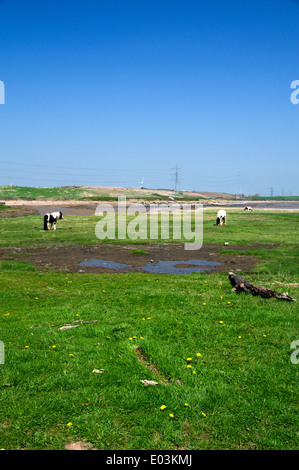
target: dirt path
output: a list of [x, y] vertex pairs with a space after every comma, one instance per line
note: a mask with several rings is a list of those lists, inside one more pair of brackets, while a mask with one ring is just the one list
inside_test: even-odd
[[[118, 202], [114, 201], [99, 202], [71, 200], [35, 200], [31, 201], [27, 200], [10, 200], [5, 202], [6, 210], [0, 214], [0, 217], [20, 217], [30, 215], [42, 215], [48, 212], [60, 210], [66, 215], [79, 215], [83, 216], [94, 215], [96, 209], [99, 204], [108, 204], [117, 209]], [[287, 201], [283, 202], [273, 201], [251, 201], [250, 205], [255, 209], [267, 211], [299, 212], [299, 201]], [[230, 209], [243, 211], [244, 207], [248, 205], [248, 201], [224, 201], [220, 202], [211, 200], [207, 201], [202, 200], [199, 204], [203, 204], [204, 210], [208, 209], [217, 211], [220, 208]], [[137, 203], [142, 204], [147, 208], [150, 203], [140, 199], [133, 201]], [[151, 202], [153, 206], [161, 204], [165, 204], [165, 201]], [[198, 201], [190, 201], [185, 204], [198, 204]], [[133, 200], [127, 200], [129, 206]], [[172, 203], [166, 201], [167, 205]]]

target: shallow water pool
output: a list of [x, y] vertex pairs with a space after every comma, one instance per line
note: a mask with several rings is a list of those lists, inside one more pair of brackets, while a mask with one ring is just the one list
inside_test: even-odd
[[215, 267], [220, 265], [221, 263], [204, 260], [196, 260], [180, 261], [182, 260], [161, 261], [154, 263], [149, 262], [143, 267], [134, 267], [130, 265], [102, 259], [90, 258], [92, 259], [87, 259], [78, 264], [79, 266], [108, 268], [123, 272], [138, 271], [159, 274], [190, 274], [196, 272], [204, 272], [211, 271]]

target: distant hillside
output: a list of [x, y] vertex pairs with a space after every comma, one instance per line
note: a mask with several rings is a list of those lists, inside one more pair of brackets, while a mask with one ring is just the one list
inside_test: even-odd
[[73, 200], [84, 201], [88, 200], [95, 201], [116, 200], [120, 196], [124, 196], [128, 199], [157, 200], [169, 200], [169, 198], [174, 198], [174, 200], [194, 200], [192, 201], [207, 199], [235, 199], [235, 196], [222, 193], [211, 192], [183, 191], [175, 192], [170, 189], [148, 189], [113, 187], [79, 186], [43, 187], [0, 186], [0, 200], [4, 201], [11, 200]]

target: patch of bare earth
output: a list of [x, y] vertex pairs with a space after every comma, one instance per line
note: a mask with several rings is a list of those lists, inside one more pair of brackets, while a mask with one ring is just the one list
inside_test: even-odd
[[[165, 385], [169, 385], [173, 383], [173, 381], [165, 377], [157, 367], [152, 363], [139, 346], [138, 345], [135, 349], [138, 361], [143, 365], [149, 370], [151, 371], [154, 376], [156, 380], [159, 380], [159, 382]], [[175, 382], [180, 383], [182, 382], [179, 379]]]
[[[74, 272], [95, 272], [99, 273], [128, 272], [134, 272], [137, 268], [141, 268], [149, 263], [157, 263], [162, 260], [169, 261], [175, 260], [179, 266], [181, 261], [190, 261], [198, 259], [221, 263], [213, 268], [209, 272], [230, 271], [238, 271], [249, 272], [256, 266], [258, 259], [254, 256], [230, 253], [229, 249], [226, 254], [218, 253], [219, 248], [223, 248], [223, 244], [204, 244], [200, 250], [190, 251], [184, 249], [184, 244], [155, 244], [133, 245], [122, 245], [98, 243], [94, 245], [82, 245], [59, 247], [36, 248], [32, 247], [4, 247], [0, 249], [0, 259], [5, 260], [11, 260], [17, 257], [19, 261], [29, 261], [42, 270], [49, 267], [60, 270]], [[123, 269], [117, 270], [108, 267], [86, 266], [80, 266], [79, 263], [90, 258], [118, 262], [129, 266]], [[266, 248], [273, 249], [273, 246], [260, 245], [256, 243], [246, 247], [235, 245], [229, 245], [230, 249], [239, 250], [253, 248]], [[131, 252], [135, 248], [142, 248], [146, 253], [137, 255]]]
[[91, 443], [87, 443], [80, 441], [76, 441], [78, 442], [73, 442], [66, 445], [65, 448], [67, 450], [81, 450], [79, 451], [86, 450], [95, 450], [92, 444]]

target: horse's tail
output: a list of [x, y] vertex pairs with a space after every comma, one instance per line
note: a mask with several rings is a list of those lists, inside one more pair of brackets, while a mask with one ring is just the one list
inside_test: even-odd
[[44, 215], [44, 230], [48, 230], [48, 216], [46, 215]]

